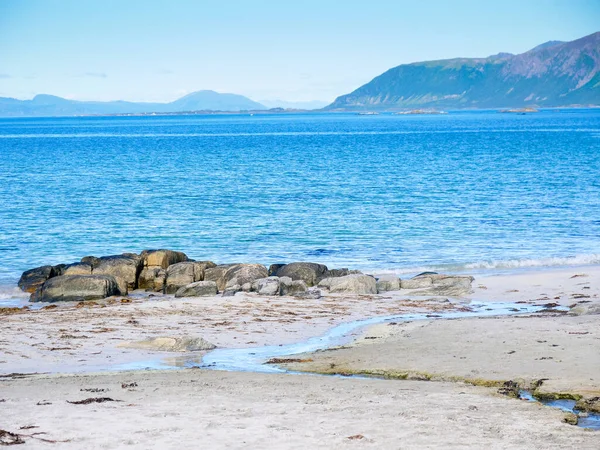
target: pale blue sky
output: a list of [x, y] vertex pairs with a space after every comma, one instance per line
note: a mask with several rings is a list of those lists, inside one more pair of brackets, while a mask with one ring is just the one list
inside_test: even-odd
[[85, 100], [169, 101], [195, 90], [206, 89], [243, 94], [255, 100], [282, 99], [294, 101], [319, 100], [329, 101], [356, 88], [386, 70], [402, 63], [462, 56], [466, 57], [485, 56], [502, 51], [520, 53], [548, 40], [572, 40], [600, 30], [600, 0], [512, 0], [492, 1], [456, 0], [452, 1], [348, 0], [341, 1], [227, 0], [213, 1], [171, 0], [167, 1], [107, 0], [0, 0], [0, 95], [25, 99], [44, 93]]

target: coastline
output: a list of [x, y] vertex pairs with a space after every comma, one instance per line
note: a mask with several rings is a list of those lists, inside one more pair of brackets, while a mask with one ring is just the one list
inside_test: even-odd
[[[387, 447], [407, 438], [415, 445], [443, 446], [450, 434], [458, 445], [546, 448], [595, 447], [598, 433], [563, 423], [564, 412], [533, 403], [511, 399], [497, 394], [497, 382], [515, 379], [524, 386], [543, 377], [546, 393], [567, 392], [591, 398], [600, 394], [598, 343], [599, 315], [571, 316], [551, 309], [600, 304], [600, 265], [475, 277], [472, 294], [455, 299], [388, 292], [376, 295], [328, 295], [316, 300], [239, 293], [235, 296], [176, 299], [171, 296], [133, 297], [129, 303], [91, 302], [86, 306], [68, 303], [48, 310], [24, 311], [2, 317], [4, 333], [0, 342], [0, 398], [12, 415], [0, 417], [11, 433], [23, 426], [34, 425], [50, 439], [70, 441], [63, 446], [148, 446], [149, 435], [158, 440], [173, 439], [242, 447], [252, 444], [272, 448], [284, 445]], [[163, 336], [199, 336], [221, 348], [246, 348], [295, 343], [324, 333], [333, 326], [365, 318], [415, 312], [433, 313], [433, 319], [360, 328], [346, 336], [354, 343], [316, 353], [292, 356], [308, 362], [279, 365], [287, 370], [311, 374], [269, 374], [250, 372], [229, 372], [189, 368], [190, 363], [200, 365], [206, 352], [181, 353], [123, 348], [119, 344]], [[523, 306], [557, 304], [546, 313], [484, 318], [438, 319], [438, 314], [460, 309], [476, 302], [522, 302]], [[393, 373], [409, 373], [404, 381], [318, 377], [314, 373], [358, 374], [394, 378]], [[94, 405], [73, 405], [65, 402], [107, 396], [121, 401]], [[181, 423], [194, 419], [205, 426], [202, 439], [193, 427]], [[440, 435], [437, 442], [421, 426], [429, 421]], [[333, 429], [315, 421], [326, 404], [328, 422]], [[109, 421], [118, 431], [109, 436], [102, 433]], [[26, 442], [34, 447], [47, 445], [29, 437]], [[149, 370], [145, 368], [179, 367], [179, 370]], [[11, 375], [12, 373], [51, 372], [37, 375]], [[243, 429], [262, 430], [249, 436]], [[91, 393], [84, 389], [110, 389]], [[135, 388], [120, 388], [135, 382]], [[404, 425], [398, 430], [398, 416]]]

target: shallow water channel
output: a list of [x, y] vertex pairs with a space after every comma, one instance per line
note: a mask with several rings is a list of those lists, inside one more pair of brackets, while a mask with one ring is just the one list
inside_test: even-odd
[[[120, 370], [185, 368], [197, 367], [213, 370], [257, 372], [264, 373], [294, 373], [275, 365], [264, 363], [273, 358], [282, 357], [323, 350], [350, 342], [357, 331], [372, 325], [389, 322], [408, 322], [420, 320], [450, 319], [523, 314], [543, 311], [546, 306], [498, 302], [472, 302], [467, 306], [471, 309], [467, 311], [437, 313], [432, 317], [431, 313], [416, 313], [377, 317], [344, 323], [332, 328], [322, 336], [313, 337], [301, 342], [291, 344], [244, 348], [218, 348], [206, 354], [200, 359], [194, 355], [139, 362], [118, 366]], [[596, 414], [582, 415], [577, 425], [585, 428], [600, 429], [600, 415]], [[571, 400], [541, 402], [548, 406], [560, 409], [566, 412], [578, 413], [574, 408], [575, 402]], [[529, 392], [521, 391], [521, 398], [530, 401], [538, 402]], [[561, 311], [567, 308], [556, 307]]]

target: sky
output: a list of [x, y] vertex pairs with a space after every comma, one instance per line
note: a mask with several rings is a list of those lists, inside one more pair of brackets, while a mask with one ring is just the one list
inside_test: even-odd
[[520, 53], [549, 40], [573, 40], [600, 30], [600, 0], [418, 0], [317, 0], [290, 1], [286, 0], [168, 0], [0, 0], [0, 96], [27, 99], [42, 93], [80, 100], [171, 101], [193, 91], [208, 89], [245, 95], [254, 100], [320, 101], [327, 102], [352, 91], [388, 69], [404, 63], [455, 57], [482, 57], [501, 52]]

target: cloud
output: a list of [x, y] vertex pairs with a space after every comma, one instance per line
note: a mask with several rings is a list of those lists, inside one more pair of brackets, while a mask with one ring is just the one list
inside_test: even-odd
[[9, 74], [1, 73], [0, 74], [0, 79], [7, 79], [12, 78]]
[[106, 73], [98, 72], [87, 72], [82, 75], [80, 75], [80, 77], [84, 77], [103, 78], [107, 78], [107, 74]]

